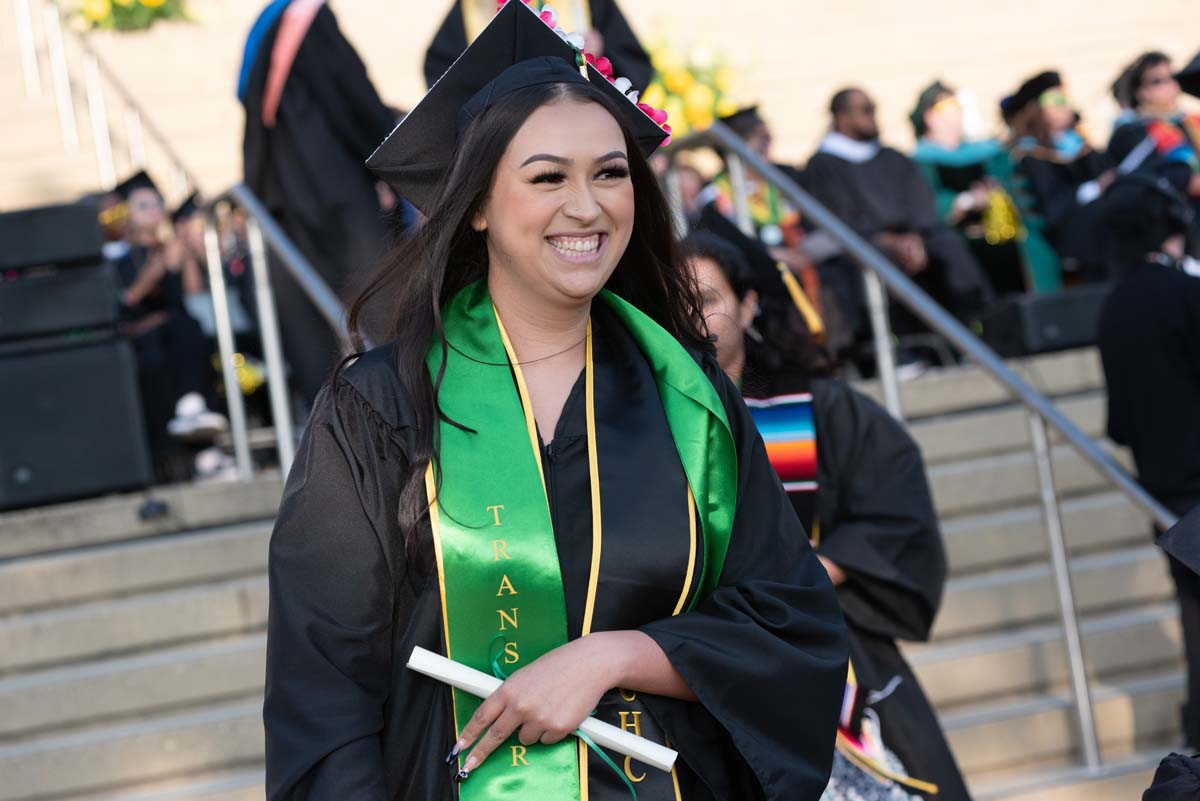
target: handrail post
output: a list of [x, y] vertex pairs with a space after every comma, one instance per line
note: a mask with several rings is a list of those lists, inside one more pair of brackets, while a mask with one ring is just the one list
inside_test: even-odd
[[206, 214], [204, 235], [206, 251], [207, 268], [213, 305], [220, 359], [238, 475], [240, 480], [247, 481], [252, 478], [252, 472], [247, 425], [243, 399], [234, 362], [234, 344], [218, 236], [210, 214]]
[[124, 126], [129, 159], [131, 170], [136, 171], [144, 168], [146, 164], [145, 146], [140, 112], [135, 107], [126, 107], [124, 117]]
[[42, 92], [39, 66], [28, 0], [14, 0], [15, 23], [22, 63], [27, 97], [31, 99], [39, 98]]
[[1028, 415], [1055, 587], [1066, 646], [1081, 746], [1088, 769], [1099, 768], [1101, 760], [1089, 686], [1071, 580], [1067, 551], [1054, 482], [1051, 456], [1045, 422], [1037, 412], [1031, 410]]
[[74, 103], [65, 53], [58, 8], [53, 2], [44, 7], [44, 19], [49, 59], [54, 86], [60, 127], [64, 148], [69, 155], [79, 153], [80, 145], [74, 109]]
[[748, 199], [748, 183], [745, 167], [741, 157], [734, 153], [730, 152], [724, 155], [724, 159], [730, 178], [736, 222], [739, 229], [748, 237], [756, 238], [754, 224], [750, 211]]
[[673, 159], [668, 166], [664, 180], [667, 198], [672, 214], [676, 238], [683, 238], [688, 234], [689, 228], [686, 211], [683, 207], [682, 191], [680, 183], [678, 170]]
[[865, 285], [870, 319], [875, 348], [877, 371], [882, 391], [885, 408], [892, 417], [898, 420], [903, 420], [894, 352], [892, 347], [886, 293], [878, 275], [864, 266], [862, 272]]
[[93, 139], [101, 187], [108, 189], [116, 185], [115, 167], [109, 131], [108, 119], [98, 65], [96, 57], [90, 53], [84, 55], [84, 79]]
[[285, 373], [278, 321], [261, 225], [255, 217], [249, 216], [246, 221], [250, 260], [255, 289], [259, 328], [268, 378], [268, 387], [279, 462], [281, 473], [286, 476], [294, 459], [295, 447], [288, 388]]

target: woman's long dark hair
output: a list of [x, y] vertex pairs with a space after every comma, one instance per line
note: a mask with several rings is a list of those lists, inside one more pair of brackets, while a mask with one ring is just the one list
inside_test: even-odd
[[[793, 303], [774, 294], [760, 292], [758, 303], [759, 309], [751, 330], [745, 335], [746, 359], [743, 387], [747, 395], [753, 397], [805, 390], [813, 379], [831, 376], [835, 372], [832, 358], [815, 339]], [[752, 268], [737, 247], [712, 231], [694, 230], [683, 242], [681, 249], [686, 260], [706, 259], [718, 267], [740, 303], [758, 283]]]
[[348, 326], [361, 351], [363, 317], [367, 309], [390, 312], [371, 316], [386, 317], [382, 338], [395, 340], [398, 373], [415, 415], [415, 445], [400, 486], [399, 520], [410, 554], [414, 555], [414, 532], [428, 510], [423, 474], [432, 459], [436, 465], [438, 450], [438, 422], [443, 418], [438, 401], [442, 370], [432, 379], [426, 367], [426, 355], [432, 341], [447, 352], [441, 309], [459, 290], [487, 275], [488, 261], [486, 240], [470, 223], [485, 204], [498, 163], [521, 126], [539, 107], [557, 101], [595, 102], [609, 111], [623, 129], [635, 199], [634, 222], [630, 242], [605, 287], [640, 309], [683, 343], [704, 352], [713, 348], [698, 328], [701, 305], [692, 274], [677, 257], [669, 208], [626, 122], [608, 97], [592, 86], [580, 84], [546, 84], [513, 91], [473, 121], [459, 136], [446, 179], [426, 218], [411, 238], [395, 245], [349, 311]]

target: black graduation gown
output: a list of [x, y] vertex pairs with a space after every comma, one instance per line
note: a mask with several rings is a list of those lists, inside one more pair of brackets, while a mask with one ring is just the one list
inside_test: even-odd
[[[297, 52], [280, 99], [274, 128], [264, 127], [261, 116], [266, 81], [281, 19], [273, 23], [258, 49], [242, 101], [247, 112], [243, 144], [244, 180], [335, 293], [349, 302], [381, 255], [387, 230], [375, 188], [375, 179], [363, 163], [394, 126], [394, 116], [379, 98], [358, 55], [340, 31], [332, 11], [326, 6], [318, 11]], [[297, 389], [310, 401], [327, 378], [339, 355], [338, 343], [327, 325], [284, 269], [272, 269], [272, 282], [280, 312], [283, 343]]]
[[[604, 528], [595, 628], [639, 628], [655, 639], [700, 701], [696, 704], [638, 693], [644, 736], [666, 736], [681, 755], [677, 770], [681, 799], [707, 801], [758, 799], [816, 801], [827, 782], [845, 672], [846, 642], [837, 600], [774, 473], [744, 405], [711, 356], [699, 359], [727, 409], [739, 457], [738, 503], [729, 550], [717, 590], [694, 610], [671, 618], [689, 553], [686, 531], [685, 482], [649, 366], [616, 318], [599, 303], [593, 313], [596, 373], [596, 407]], [[273, 799], [445, 799], [457, 796], [443, 759], [455, 740], [449, 690], [403, 668], [414, 645], [444, 653], [438, 580], [408, 556], [396, 519], [400, 476], [413, 443], [412, 412], [398, 378], [394, 345], [367, 353], [320, 395], [287, 483], [270, 548], [270, 604], [265, 707], [268, 798]], [[569, 636], [579, 636], [592, 542], [583, 395], [578, 383], [542, 456], [565, 591]], [[589, 762], [591, 799], [613, 801], [629, 797], [614, 773], [593, 758]], [[641, 801], [677, 798], [673, 783], [638, 784]], [[620, 699], [609, 693], [598, 712], [613, 723]]]
[[1023, 178], [1025, 190], [1031, 195], [1033, 209], [1044, 220], [1048, 239], [1062, 258], [1087, 261], [1091, 259], [1089, 240], [1094, 235], [1095, 215], [1089, 213], [1093, 205], [1080, 203], [1076, 194], [1082, 185], [1096, 179], [1111, 166], [1108, 156], [1091, 149], [1069, 162], [1035, 149], [1019, 154], [1015, 162], [1016, 174]]
[[[883, 147], [874, 158], [862, 163], [854, 163], [829, 153], [819, 152], [812, 156], [802, 174], [805, 188], [820, 202], [869, 241], [878, 233], [920, 233], [929, 259], [929, 267], [913, 279], [953, 313], [962, 318], [968, 317], [992, 300], [992, 291], [988, 280], [960, 237], [940, 222], [931, 189], [913, 160], [891, 148]], [[898, 324], [903, 328], [906, 322], [903, 315]]]
[[[643, 91], [649, 84], [655, 72], [648, 56], [614, 0], [588, 0], [592, 24], [604, 38], [604, 55], [612, 62], [615, 76], [628, 78], [636, 90]], [[467, 43], [463, 14], [458, 0], [455, 0], [427, 50], [424, 63], [424, 73], [427, 85], [431, 87], [467, 47]]]
[[818, 379], [811, 384], [818, 465], [817, 516], [820, 522], [818, 553], [841, 567], [849, 578], [837, 590], [850, 634], [851, 658], [860, 686], [871, 692], [883, 692], [896, 677], [901, 681], [887, 698], [872, 705], [879, 713], [884, 742], [901, 760], [911, 776], [939, 785], [939, 801], [968, 801], [968, 793], [933, 710], [913, 672], [898, 649], [895, 640], [926, 641], [940, 603], [946, 572], [946, 558], [920, 451], [903, 427], [875, 403], [836, 379]]

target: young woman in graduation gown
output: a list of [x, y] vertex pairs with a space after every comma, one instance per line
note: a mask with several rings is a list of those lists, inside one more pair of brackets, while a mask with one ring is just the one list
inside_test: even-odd
[[812, 536], [820, 560], [835, 584], [850, 634], [851, 663], [858, 692], [880, 720], [883, 744], [899, 758], [907, 774], [919, 782], [905, 789], [931, 798], [968, 801], [969, 795], [931, 707], [895, 640], [926, 641], [940, 602], [946, 571], [944, 550], [920, 452], [903, 428], [875, 403], [832, 376], [828, 359], [793, 319], [767, 319], [757, 314], [752, 272], [740, 251], [708, 232], [698, 232], [685, 244], [688, 258], [700, 284], [707, 326], [716, 335], [719, 364], [742, 390], [766, 442], [767, 451], [784, 484], [796, 513]]
[[[846, 664], [845, 632], [835, 594], [794, 515], [738, 392], [721, 372], [700, 329], [695, 286], [673, 252], [670, 216], [643, 155], [664, 139], [664, 130], [594, 69], [577, 70], [575, 51], [519, 1], [505, 7], [448, 74], [377, 151], [369, 162], [428, 218], [409, 249], [399, 251], [372, 291], [395, 311], [396, 339], [342, 369], [318, 399], [287, 483], [272, 541], [265, 720], [269, 799], [640, 799], [817, 801], [828, 779]], [[592, 747], [571, 734], [589, 714], [680, 752], [670, 774]], [[505, 679], [499, 690], [483, 703], [404, 667], [417, 645]]]
[[1062, 258], [1064, 269], [1092, 271], [1092, 243], [1098, 207], [1093, 204], [1116, 176], [1106, 155], [1092, 148], [1078, 129], [1079, 117], [1070, 105], [1058, 72], [1044, 71], [1023, 82], [1016, 92], [1000, 104], [1010, 128], [1010, 155], [1018, 180], [1029, 194], [1032, 208], [1045, 223], [1047, 237]]

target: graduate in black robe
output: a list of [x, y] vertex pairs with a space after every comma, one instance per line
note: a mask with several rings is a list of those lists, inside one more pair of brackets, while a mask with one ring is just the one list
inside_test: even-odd
[[[579, 22], [572, 18], [572, 8], [576, 6], [586, 19], [585, 25], [601, 35], [603, 44], [601, 51], [595, 55], [609, 58], [616, 74], [629, 79], [635, 89], [642, 92], [649, 84], [655, 73], [649, 57], [626, 20], [615, 0], [564, 0], [550, 4], [559, 12], [561, 27], [569, 33], [585, 33]], [[424, 73], [427, 85], [432, 86], [478, 34], [497, 8], [494, 0], [455, 0], [426, 51]]]
[[[1182, 260], [1184, 235], [1191, 224], [1190, 204], [1166, 182], [1150, 182], [1145, 176], [1126, 176], [1116, 181], [1104, 200], [1108, 225], [1125, 259], [1124, 274], [1115, 284], [1100, 313], [1097, 339], [1107, 387], [1107, 432], [1111, 439], [1131, 449], [1140, 483], [1162, 504], [1180, 517], [1200, 504], [1200, 341], [1200, 277], [1188, 273]], [[1200, 746], [1200, 577], [1175, 557], [1167, 559], [1178, 597], [1188, 668], [1188, 698], [1182, 713], [1184, 735], [1189, 745]]]
[[[658, 536], [685, 507], [661, 502], [685, 494], [685, 482], [649, 369], [629, 335], [598, 304], [594, 313], [599, 463], [613, 465], [604, 476], [604, 535], [595, 629], [640, 627], [659, 643], [702, 703], [690, 703], [642, 694], [629, 704], [614, 690], [601, 703], [599, 717], [620, 726], [620, 712], [641, 712], [641, 733], [682, 753], [676, 772], [682, 800], [816, 799], [826, 779], [833, 732], [814, 729], [810, 720], [827, 720], [840, 703], [844, 668], [839, 616], [828, 583], [777, 480], [737, 391], [709, 356], [700, 363], [721, 396], [735, 436], [739, 466], [737, 515], [720, 587], [698, 610], [670, 617], [689, 554], [687, 538]], [[396, 519], [398, 480], [412, 443], [412, 411], [397, 374], [395, 349], [384, 346], [362, 357], [319, 397], [287, 483], [271, 542], [271, 586], [266, 701], [268, 798], [444, 799], [451, 796], [451, 772], [441, 761], [455, 740], [449, 690], [403, 667], [414, 645], [441, 652], [442, 627], [437, 578], [408, 560]], [[564, 407], [557, 431], [544, 440], [542, 455], [572, 638], [579, 637], [592, 544], [582, 377]], [[589, 771], [591, 798], [620, 801], [629, 795], [617, 776], [593, 755]], [[669, 775], [633, 763], [642, 800], [674, 798]]]
[[[802, 171], [804, 187], [827, 208], [904, 268], [914, 281], [960, 319], [970, 320], [993, 299], [991, 285], [960, 237], [940, 221], [931, 189], [912, 159], [879, 143], [874, 103], [861, 90], [849, 89], [838, 92], [831, 102], [832, 129]], [[924, 330], [912, 316], [896, 307], [896, 329], [900, 334]]]
[[[339, 373], [319, 396], [284, 491], [270, 549], [270, 602], [265, 703], [266, 774], [269, 799], [586, 798], [605, 801], [630, 799], [629, 781], [642, 801], [817, 801], [827, 783], [846, 664], [845, 632], [834, 593], [783, 493], [739, 394], [724, 376], [687, 310], [696, 303], [684, 266], [673, 257], [669, 211], [638, 144], [651, 150], [666, 137], [661, 127], [592, 69], [582, 78], [573, 52], [522, 3], [513, 1], [381, 147], [371, 162], [429, 216], [421, 236], [456, 244], [445, 260], [425, 257], [437, 243], [397, 252], [387, 275], [410, 287], [395, 290], [397, 340], [363, 355]], [[642, 224], [608, 261], [580, 259], [584, 301], [567, 306], [549, 276], [541, 310], [569, 310], [587, 332], [554, 355], [517, 360], [529, 331], [503, 281], [519, 268], [490, 255], [490, 241], [472, 223], [485, 223], [487, 236], [534, 245], [538, 270], [557, 256], [492, 206], [489, 196], [506, 190], [545, 193], [561, 230], [579, 213], [559, 191], [564, 173], [541, 173], [533, 184], [496, 165], [529, 147], [580, 169], [571, 177], [595, 182], [606, 206], [619, 190], [640, 204]], [[404, 667], [415, 645], [492, 672], [506, 682], [473, 715], [524, 692], [525, 709], [509, 707], [502, 718], [536, 725], [524, 764], [505, 746], [479, 764], [488, 736], [473, 746], [450, 689]], [[593, 708], [600, 718], [679, 751], [673, 775], [619, 757], [611, 767], [593, 751], [557, 747], [581, 719], [577, 710], [544, 709], [547, 700]], [[506, 646], [523, 640], [510, 677], [486, 650], [495, 633], [517, 628], [517, 614], [462, 619], [463, 600], [518, 595], [505, 574], [499, 595], [480, 572], [502, 561], [521, 591], [520, 632], [500, 635]], [[575, 150], [573, 130], [526, 129], [529, 111], [543, 116], [608, 114], [621, 130], [622, 152], [610, 130]], [[477, 525], [455, 498], [486, 491], [495, 514]], [[544, 418], [535, 404], [551, 378], [564, 393], [558, 418]], [[532, 628], [558, 616], [545, 647], [523, 662]], [[437, 332], [404, 311], [411, 302], [442, 317]], [[562, 793], [530, 796], [527, 782], [562, 781]], [[558, 657], [576, 666], [549, 676], [542, 671]], [[489, 734], [504, 740], [512, 730], [491, 718]], [[589, 224], [614, 231], [602, 207]], [[585, 671], [580, 653], [603, 664], [598, 673]], [[482, 552], [463, 548], [477, 535], [488, 540]], [[507, 540], [491, 540], [502, 513]], [[503, 147], [462, 146], [506, 137]], [[538, 305], [536, 282], [520, 299]], [[477, 480], [472, 458], [495, 482]], [[544, 548], [533, 571], [526, 553]], [[619, 157], [629, 172], [603, 166]], [[443, 287], [427, 294], [420, 277]], [[710, 434], [697, 443], [694, 422]]]
[[796, 514], [816, 542], [816, 552], [831, 570], [850, 634], [851, 662], [859, 687], [880, 720], [884, 745], [898, 756], [909, 776], [939, 787], [929, 798], [967, 801], [969, 795], [932, 708], [895, 641], [927, 641], [941, 599], [947, 563], [920, 450], [902, 426], [874, 402], [830, 375], [829, 362], [791, 318], [764, 319], [757, 307], [754, 273], [738, 250], [706, 231], [689, 238], [691, 259], [704, 292], [710, 332], [717, 338], [718, 358], [730, 377], [738, 381], [767, 443], [768, 454], [784, 482]]
[[1092, 246], [1097, 208], [1095, 202], [1115, 177], [1115, 172], [1106, 154], [1092, 148], [1079, 130], [1080, 116], [1071, 108], [1058, 71], [1044, 71], [1024, 81], [1014, 94], [1001, 101], [1001, 111], [1010, 129], [1010, 159], [1015, 170], [1014, 181], [1027, 196], [1026, 204], [1044, 225], [1045, 235], [1062, 259], [1063, 270], [1079, 279], [1094, 279], [1097, 266]]
[[[341, 33], [332, 11], [322, 4], [310, 20], [293, 14], [305, 5], [290, 5], [285, 1], [269, 5], [249, 39], [239, 96], [247, 112], [243, 144], [244, 180], [331, 289], [347, 301], [355, 295], [364, 274], [373, 268], [384, 247], [387, 229], [373, 177], [363, 163], [395, 123], [395, 115], [383, 104], [354, 48]], [[281, 320], [281, 334], [295, 389], [310, 403], [337, 361], [341, 350], [330, 328], [286, 270], [273, 262], [271, 275]], [[291, 56], [290, 70], [282, 68]]]

